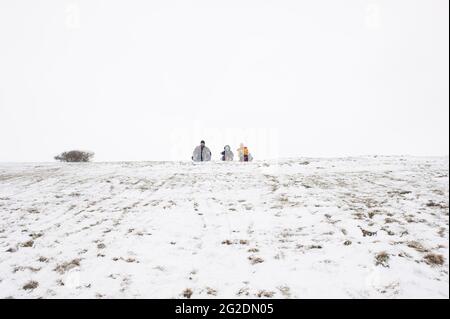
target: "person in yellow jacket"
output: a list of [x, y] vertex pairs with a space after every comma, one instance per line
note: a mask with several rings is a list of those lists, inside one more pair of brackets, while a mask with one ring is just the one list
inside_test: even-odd
[[239, 161], [244, 162], [248, 162], [253, 160], [253, 158], [248, 149], [248, 147], [244, 146], [242, 142], [240, 145], [240, 146], [237, 151], [238, 152], [239, 160]]

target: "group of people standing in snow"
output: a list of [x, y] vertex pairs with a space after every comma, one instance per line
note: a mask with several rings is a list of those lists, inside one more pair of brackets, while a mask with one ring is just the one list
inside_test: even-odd
[[[205, 141], [201, 140], [200, 145], [195, 148], [193, 153], [192, 160], [195, 162], [211, 161], [211, 154], [212, 156], [210, 149], [205, 145]], [[240, 162], [249, 162], [253, 160], [253, 158], [248, 149], [242, 142], [237, 150], [238, 157]], [[221, 153], [221, 161], [234, 161], [234, 154], [231, 149], [230, 145], [226, 145]]]

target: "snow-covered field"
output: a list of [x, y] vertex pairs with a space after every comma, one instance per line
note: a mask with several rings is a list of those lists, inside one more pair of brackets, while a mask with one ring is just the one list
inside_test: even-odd
[[0, 298], [156, 298], [333, 298], [449, 298], [449, 193], [449, 158], [383, 157], [359, 157], [334, 159], [293, 159], [247, 163], [207, 163], [196, 165], [189, 162], [155, 162], [64, 164], [0, 164]]

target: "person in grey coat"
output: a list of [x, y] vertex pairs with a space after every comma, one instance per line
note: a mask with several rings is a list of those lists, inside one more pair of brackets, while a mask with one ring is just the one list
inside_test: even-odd
[[192, 158], [193, 161], [196, 162], [210, 161], [211, 159], [211, 152], [208, 147], [205, 146], [205, 141], [202, 140], [199, 146], [197, 146], [194, 150]]
[[234, 155], [229, 145], [227, 145], [224, 147], [224, 151], [221, 152], [221, 160], [224, 161], [233, 161]]

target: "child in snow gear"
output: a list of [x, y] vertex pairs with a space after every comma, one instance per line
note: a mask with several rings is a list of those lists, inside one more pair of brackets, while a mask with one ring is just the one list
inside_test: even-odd
[[239, 160], [242, 161], [241, 159], [243, 158], [244, 146], [243, 142], [242, 144], [241, 142], [240, 145], [238, 149], [237, 150]]
[[205, 146], [205, 142], [202, 140], [200, 144], [200, 145], [195, 148], [193, 153], [192, 160], [196, 162], [210, 161], [211, 159], [211, 152], [208, 147]]
[[253, 158], [249, 151], [247, 147], [246, 147], [241, 143], [240, 147], [238, 150], [239, 156], [239, 160], [242, 162], [248, 162], [253, 160]]
[[224, 147], [224, 151], [221, 152], [221, 160], [224, 161], [233, 161], [234, 155], [229, 145], [227, 145]]
[[248, 162], [249, 156], [249, 152], [247, 147], [244, 147], [243, 154], [244, 157], [244, 161]]

